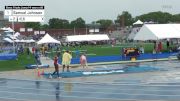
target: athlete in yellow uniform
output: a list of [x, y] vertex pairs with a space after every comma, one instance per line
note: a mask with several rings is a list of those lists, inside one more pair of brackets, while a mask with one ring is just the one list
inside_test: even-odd
[[69, 72], [69, 66], [71, 62], [72, 57], [70, 53], [68, 52], [70, 51], [67, 51], [63, 54], [62, 59], [63, 71], [64, 73], [64, 69], [66, 65], [67, 67], [67, 72]]

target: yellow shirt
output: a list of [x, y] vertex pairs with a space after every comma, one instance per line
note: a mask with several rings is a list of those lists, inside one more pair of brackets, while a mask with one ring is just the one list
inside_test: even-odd
[[65, 52], [62, 57], [62, 65], [70, 65], [70, 64], [72, 57], [69, 53]]

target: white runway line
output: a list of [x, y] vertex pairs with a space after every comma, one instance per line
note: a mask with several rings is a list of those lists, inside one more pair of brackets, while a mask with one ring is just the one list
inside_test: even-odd
[[[79, 89], [77, 88], [83, 89], [81, 88], [88, 89], [96, 89], [94, 90], [98, 89], [97, 90], [105, 89], [110, 90], [114, 90], [116, 87], [110, 87], [113, 85], [104, 85], [106, 86], [110, 86], [108, 87], [102, 88], [104, 87], [100, 88], [98, 87], [94, 88], [90, 83], [88, 88], [87, 85], [83, 86], [73, 86], [73, 88]], [[179, 89], [180, 85], [171, 85], [173, 86], [169, 85], [162, 85], [164, 86], [158, 85], [145, 85], [133, 84], [135, 85], [128, 85], [131, 86], [148, 87], [178, 87]], [[0, 86], [0, 87], [14, 88], [15, 89], [16, 88], [21, 89], [38, 90], [35, 88], [30, 88], [28, 86], [36, 86], [34, 84], [33, 85], [29, 85], [27, 86], [28, 88], [22, 87], [18, 87], [16, 86], [15, 88], [14, 85], [13, 86], [9, 86], [8, 84], [8, 87], [6, 86]], [[119, 88], [117, 87], [119, 90], [126, 90], [124, 89], [129, 90], [137, 90], [148, 91], [146, 89], [142, 88], [133, 88], [127, 89], [129, 88], [122, 89], [124, 88]], [[168, 90], [164, 89], [162, 90], [158, 90], [154, 89], [156, 90], [150, 90], [153, 91], [176, 91], [176, 89]], [[47, 86], [43, 85], [43, 87], [41, 84], [41, 87], [47, 88], [51, 87], [52, 88], [53, 87], [54, 89], [53, 85], [51, 86]], [[63, 84], [60, 84], [60, 87], [61, 88], [64, 86], [61, 86]], [[50, 91], [47, 89], [42, 89], [40, 90], [45, 90]], [[19, 85], [18, 83], [18, 86], [23, 86], [25, 85]], [[123, 86], [128, 86], [125, 84], [124, 83]], [[122, 86], [122, 85], [118, 85], [118, 86]]]
[[[129, 99], [127, 98], [126, 100], [125, 98], [119, 99], [119, 98], [97, 98], [97, 97], [84, 97], [84, 96], [79, 97], [79, 96], [62, 96], [61, 98], [73, 98], [71, 100], [73, 100], [75, 97], [76, 99], [95, 99], [95, 100], [117, 100], [117, 101], [149, 101], [149, 100], [143, 100], [143, 99]], [[43, 100], [29, 100], [29, 99], [17, 99], [17, 98], [11, 98], [11, 97], [7, 97], [7, 99], [23, 100], [23, 101], [43, 101]], [[161, 101], [161, 100], [150, 100], [150, 101]], [[2, 97], [3, 98], [6, 99], [6, 97]], [[0, 98], [1, 98], [1, 97]], [[61, 100], [61, 99], [60, 100]]]
[[[100, 83], [96, 82], [98, 83], [94, 82], [91, 83], [87, 82], [89, 83], [83, 82], [55, 82], [43, 81], [39, 81], [40, 82], [46, 84], [46, 82], [49, 83], [60, 83], [60, 85], [68, 84], [83, 85], [81, 86], [82, 88], [84, 84], [86, 86], [89, 85], [93, 86], [91, 85], [98, 86], [138, 86], [147, 87], [145, 86], [152, 87], [180, 87], [180, 81], [179, 83], [178, 81], [179, 84], [177, 85], [169, 85], [172, 83], [166, 82], [169, 84], [164, 83], [160, 84], [152, 83], [154, 84], [150, 83], [139, 83], [133, 84], [129, 83], [131, 84], [127, 83], [124, 84], [120, 83], [111, 83], [113, 82], [109, 83], [111, 82], [107, 83]], [[45, 86], [43, 87], [47, 87], [50, 85], [44, 86], [46, 85], [41, 85], [42, 87]], [[34, 82], [31, 81], [27, 81], [30, 82], [34, 83], [38, 81], [32, 81]], [[21, 83], [17, 85], [22, 85], [20, 84], [25, 85]], [[33, 87], [35, 85], [33, 84], [32, 84]], [[31, 86], [32, 85], [27, 85], [27, 86]], [[11, 82], [10, 80], [9, 82]]]
[[[77, 91], [73, 91], [71, 92], [78, 93], [88, 93], [103, 94], [121, 94], [128, 95], [143, 96], [143, 95], [146, 96], [144, 95], [149, 96], [159, 96], [164, 97], [162, 96], [166, 97], [164, 96], [180, 97], [180, 95], [170, 95], [154, 94], [140, 94], [142, 93], [137, 94], [121, 93], [112, 93], [100, 92], [96, 91], [98, 92], [93, 92], [79, 91], [75, 90]], [[5, 93], [15, 94], [24, 95], [24, 94], [29, 95], [34, 95], [49, 96], [54, 96], [56, 95], [42, 94], [27, 93], [17, 92], [1, 91], [0, 92]], [[28, 88], [18, 87], [0, 86], [1, 87], [5, 88], [4, 87], [11, 89], [17, 89], [15, 88], [21, 89], [36, 90], [38, 90], [35, 88]], [[131, 83], [130, 85], [127, 86], [133, 86], [135, 85], [140, 86], [156, 87], [160, 87], [158, 86], [163, 87], [160, 85], [144, 85], [134, 84], [132, 85]], [[135, 90], [150, 91], [177, 91], [175, 90], [165, 90], [167, 89], [159, 90], [149, 90], [137, 89], [133, 89]], [[65, 96], [61, 95], [60, 96], [69, 98], [73, 97], [71, 98], [79, 98], [79, 96]], [[81, 98], [88, 99], [86, 98], [95, 99], [104, 99], [104, 98], [88, 97], [83, 97]], [[103, 88], [94, 88], [96, 90], [97, 90], [100, 89], [98, 90], [104, 89], [113, 90], [115, 89], [109, 88], [105, 88], [101, 87]], [[81, 86], [77, 87], [74, 88], [81, 88], [94, 89], [92, 88], [94, 87], [86, 87]], [[32, 101], [41, 101], [39, 100], [32, 100], [24, 99], [20, 99], [19, 100]], [[54, 90], [42, 89], [37, 89], [39, 90], [52, 91], [56, 91]], [[120, 86], [123, 85], [127, 85], [125, 84], [115, 84], [116, 85]], [[107, 84], [105, 85], [108, 86], [113, 86], [114, 84], [109, 84], [111, 85]], [[89, 86], [97, 84], [97, 83], [89, 84], [88, 82]], [[9, 96], [9, 100], [10, 99], [18, 100], [18, 99], [14, 98], [10, 98]], [[125, 90], [134, 90], [132, 89], [123, 89]], [[98, 85], [103, 85], [105, 84], [100, 84], [98, 83]], [[175, 87], [179, 87], [180, 85], [176, 86], [175, 84]], [[62, 91], [65, 92], [64, 90], [60, 90], [62, 93]], [[84, 83], [78, 83], [80, 84], [84, 84]], [[114, 100], [119, 100], [115, 98]], [[31, 86], [35, 86], [34, 84]], [[168, 85], [164, 86], [167, 87], [167, 86]], [[60, 88], [62, 88], [61, 85]], [[53, 82], [56, 83], [58, 82]], [[88, 83], [85, 83], [85, 85], [86, 84]], [[46, 87], [48, 86], [43, 86]], [[122, 89], [118, 89], [121, 90], [122, 90]], [[109, 98], [112, 99], [114, 98]], [[170, 84], [169, 86], [171, 86]], [[1, 96], [0, 98], [2, 98]], [[132, 100], [134, 100], [133, 98]], [[8, 83], [8, 80], [7, 81]], [[8, 97], [7, 98], [8, 100]]]
[[[143, 95], [158, 96], [179, 96], [180, 98], [180, 95], [175, 94], [177, 95], [169, 95], [163, 94], [165, 95], [161, 94], [144, 94], [143, 92], [141, 93], [136, 94], [122, 93], [117, 93], [107, 92], [109, 93], [105, 92], [97, 92], [99, 91], [95, 92], [81, 91], [70, 91], [73, 93], [86, 93], [95, 94], [93, 93], [98, 94], [115, 94], [119, 95], [117, 94], [122, 95], [120, 94], [129, 95]], [[51, 94], [46, 94], [38, 93], [40, 94], [36, 93], [29, 93], [21, 92], [15, 91], [17, 92], [13, 91], [0, 91], [0, 92], [5, 93], [7, 93], [12, 94], [10, 93], [14, 94], [27, 95], [34, 95], [49, 96], [54, 96], [54, 94], [50, 95]], [[61, 93], [66, 92], [70, 92], [68, 91], [60, 90]], [[47, 91], [51, 91], [52, 90], [45, 90]], [[55, 92], [55, 90], [54, 90], [51, 92]], [[123, 89], [126, 90], [128, 89]], [[145, 91], [147, 90], [142, 90]], [[63, 96], [62, 94], [61, 96]]]
[[[146, 90], [148, 89], [141, 89], [137, 88], [133, 89], [124, 88], [124, 89], [123, 88], [119, 89], [119, 87], [118, 90], [121, 90], [119, 91], [124, 90], [128, 91], [126, 90], [133, 91], [166, 91], [166, 92], [170, 91], [168, 92], [173, 91], [177, 91], [175, 92], [179, 91], [179, 89], [169, 90], [165, 89], [161, 90], [155, 89], [154, 90], [150, 89]], [[0, 86], [0, 88], [15, 89], [30, 90], [34, 90], [45, 91], [52, 92], [56, 90], [43, 89], [41, 88], [42, 89], [30, 88], [16, 87], [12, 87]], [[99, 88], [89, 87], [91, 88], [87, 87], [87, 88], [84, 87], [85, 89], [89, 89], [93, 90], [91, 89], [98, 90], [102, 90], [100, 89], [105, 90], [117, 90], [117, 89], [108, 88]], [[70, 92], [91, 92], [89, 91], [85, 91], [77, 90], [73, 90]], [[61, 89], [58, 91], [65, 92], [69, 92]], [[102, 92], [99, 91], [95, 91], [100, 93]], [[78, 88], [82, 88], [83, 87], [78, 87]], [[62, 88], [61, 86], [60, 88]], [[104, 93], [103, 91], [102, 93]]]
[[2, 99], [6, 100], [10, 100], [15, 101], [13, 100], [20, 101], [40, 101], [42, 100], [37, 100], [25, 99], [20, 99], [8, 97], [0, 97], [0, 101]]

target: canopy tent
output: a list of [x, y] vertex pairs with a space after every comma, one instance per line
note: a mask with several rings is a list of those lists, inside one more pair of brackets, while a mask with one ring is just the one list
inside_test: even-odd
[[5, 31], [3, 32], [14, 32], [14, 30], [9, 27], [7, 28], [5, 27], [0, 29]]
[[143, 23], [143, 22], [139, 20], [134, 23], [132, 24], [135, 25], [142, 25]]
[[30, 40], [26, 40], [22, 39], [22, 40], [17, 39], [15, 40], [14, 41], [14, 42], [19, 43], [32, 43], [36, 41], [32, 39]]
[[133, 40], [137, 33], [139, 32], [140, 28], [141, 27], [135, 27], [137, 28], [133, 28], [132, 27], [131, 32], [128, 37], [129, 40]]
[[108, 35], [104, 34], [95, 34], [91, 35], [77, 35], [67, 36], [66, 39], [67, 42], [80, 41], [98, 41], [105, 40], [109, 40], [109, 39]]
[[3, 40], [10, 43], [14, 43], [12, 42], [14, 41], [9, 38], [4, 38]]
[[21, 33], [17, 32], [12, 36], [18, 37], [20, 34]]
[[26, 40], [23, 39], [19, 41], [22, 43], [26, 43]]
[[13, 40], [16, 40], [18, 38], [16, 36], [12, 35], [8, 35], [9, 38]]
[[129, 40], [133, 40], [136, 35], [136, 33], [132, 32], [131, 32], [128, 37]]
[[14, 41], [14, 42], [19, 43], [21, 42], [21, 40], [17, 39], [15, 40]]
[[5, 31], [11, 28], [9, 27], [2, 27], [4, 28], [0, 28], [0, 29]]
[[29, 40], [26, 40], [26, 43], [34, 43], [36, 41], [32, 39]]
[[180, 24], [147, 24], [145, 25], [144, 25], [136, 35], [134, 38], [134, 40], [139, 40], [143, 41], [148, 40], [156, 40], [165, 39], [176, 38], [180, 38]]
[[37, 42], [37, 44], [41, 44], [50, 43], [55, 43], [60, 44], [60, 41], [56, 40], [53, 38], [47, 33], [42, 39]]

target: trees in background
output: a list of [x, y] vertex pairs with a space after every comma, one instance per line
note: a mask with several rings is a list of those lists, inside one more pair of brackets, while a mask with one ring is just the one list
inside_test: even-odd
[[176, 22], [175, 20], [173, 21], [173, 15], [169, 13], [165, 12], [157, 11], [159, 12], [151, 12], [147, 14], [145, 14], [138, 16], [135, 18], [136, 20], [139, 19], [144, 22], [148, 22], [151, 21], [163, 24], [171, 22]]
[[172, 21], [175, 22], [180, 23], [180, 14], [175, 14], [174, 16], [173, 14]]
[[56, 29], [64, 29], [69, 28], [69, 21], [65, 19], [54, 18], [50, 18], [52, 19], [49, 19], [48, 25], [49, 23], [49, 28]]
[[[135, 21], [140, 20], [144, 22], [148, 22], [151, 21], [163, 24], [168, 23], [180, 23], [180, 14], [177, 14], [173, 15], [169, 13], [165, 12], [158, 11], [156, 12], [152, 12], [145, 14], [140, 15], [133, 18], [131, 14], [127, 11], [124, 11], [120, 14], [119, 14], [115, 20], [116, 21], [113, 21], [109, 19], [100, 19], [96, 21], [94, 21], [94, 23], [98, 23], [102, 28], [107, 28], [114, 24], [114, 23], [120, 25], [121, 27], [130, 26], [135, 22]], [[57, 18], [53, 18], [49, 19], [49, 20], [48, 24], [42, 24], [38, 22], [27, 22], [25, 23], [25, 27], [29, 28], [38, 29], [49, 29], [47, 28], [56, 29], [65, 29], [82, 28], [86, 28], [86, 24], [87, 25], [84, 19], [80, 17], [70, 22], [69, 20]]]
[[47, 24], [42, 24], [40, 27], [40, 29], [45, 30], [45, 29], [49, 29], [49, 25]]
[[86, 24], [85, 25], [85, 20], [80, 17], [70, 22], [68, 21], [70, 20], [55, 18], [49, 19], [48, 25], [49, 23], [49, 28], [56, 29], [64, 29], [75, 28], [73, 27], [78, 28], [85, 28]]
[[108, 19], [99, 19], [101, 20], [97, 20], [96, 23], [99, 23], [101, 27], [106, 28], [110, 27], [113, 23], [113, 21]]
[[76, 19], [72, 21], [71, 20], [70, 27], [73, 28], [85, 28], [86, 26], [85, 20], [80, 17]]
[[120, 14], [118, 15], [116, 21], [115, 19], [115, 23], [119, 23], [121, 27], [128, 26], [132, 25], [134, 21], [133, 20], [132, 15], [127, 11], [123, 11], [122, 14]]

